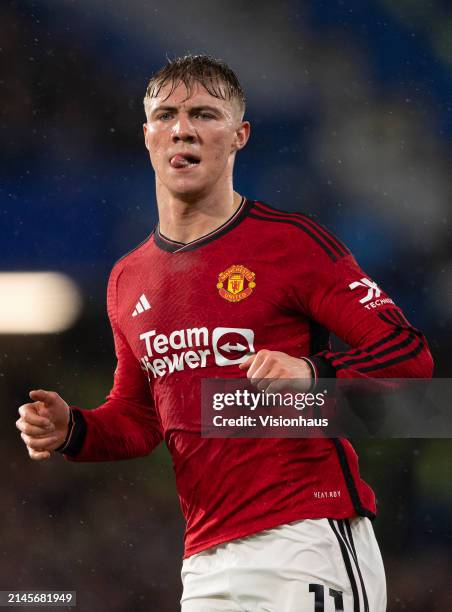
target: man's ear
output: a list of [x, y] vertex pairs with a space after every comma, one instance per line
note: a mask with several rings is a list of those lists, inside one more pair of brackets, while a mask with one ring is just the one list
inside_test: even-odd
[[148, 134], [148, 127], [147, 123], [144, 123], [143, 126], [143, 132], [145, 145], [148, 150], [147, 136]]
[[250, 123], [247, 121], [242, 121], [236, 131], [232, 147], [232, 151], [237, 151], [243, 148], [246, 144], [249, 138], [250, 134]]

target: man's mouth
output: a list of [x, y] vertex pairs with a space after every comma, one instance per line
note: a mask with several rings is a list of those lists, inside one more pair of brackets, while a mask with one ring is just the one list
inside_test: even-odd
[[189, 154], [177, 154], [170, 158], [170, 165], [174, 168], [185, 168], [194, 166], [200, 163], [200, 158], [196, 156]]

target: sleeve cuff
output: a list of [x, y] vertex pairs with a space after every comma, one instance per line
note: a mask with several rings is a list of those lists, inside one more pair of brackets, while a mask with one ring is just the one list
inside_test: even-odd
[[85, 419], [80, 409], [71, 406], [70, 411], [70, 418], [67, 437], [64, 443], [55, 450], [60, 453], [67, 455], [74, 458], [80, 451], [83, 445], [86, 435], [87, 428]]
[[323, 357], [317, 356], [312, 356], [308, 357], [304, 357], [311, 367], [313, 371], [313, 377], [315, 380], [315, 384], [317, 383], [317, 379], [322, 378], [336, 378], [336, 369], [331, 364], [328, 360]]

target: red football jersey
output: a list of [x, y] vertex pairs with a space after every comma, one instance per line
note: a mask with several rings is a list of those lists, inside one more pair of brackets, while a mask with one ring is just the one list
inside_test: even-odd
[[[343, 518], [358, 515], [375, 516], [375, 501], [371, 488], [360, 478], [357, 455], [346, 439], [208, 439], [200, 436], [200, 379], [245, 377], [238, 367], [250, 350], [270, 349], [296, 356], [309, 356], [319, 376], [356, 377], [431, 377], [432, 361], [424, 336], [409, 324], [397, 306], [359, 267], [347, 248], [327, 230], [303, 214], [282, 212], [260, 202], [244, 200], [236, 212], [222, 227], [186, 245], [168, 240], [156, 230], [151, 237], [115, 264], [109, 281], [107, 300], [118, 360], [113, 387], [104, 404], [93, 410], [72, 409], [73, 426], [63, 451], [69, 459], [80, 461], [116, 460], [146, 455], [164, 439], [172, 456], [181, 506], [186, 522], [185, 553], [186, 557], [212, 546], [282, 524], [306, 518]], [[329, 331], [346, 341], [351, 350], [331, 352], [329, 344]]]

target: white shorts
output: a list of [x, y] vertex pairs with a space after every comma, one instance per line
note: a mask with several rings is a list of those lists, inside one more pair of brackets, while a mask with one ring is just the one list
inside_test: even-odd
[[183, 612], [386, 612], [386, 584], [383, 564], [371, 523], [367, 518], [358, 517], [353, 519], [335, 520], [328, 519], [304, 520], [276, 527], [245, 538], [235, 540], [206, 550], [184, 560], [182, 568], [183, 594], [181, 602]]

